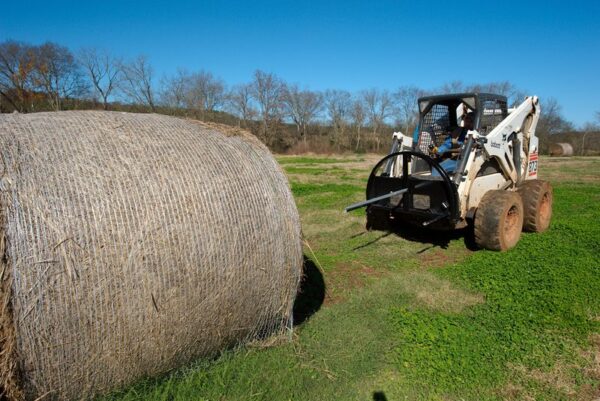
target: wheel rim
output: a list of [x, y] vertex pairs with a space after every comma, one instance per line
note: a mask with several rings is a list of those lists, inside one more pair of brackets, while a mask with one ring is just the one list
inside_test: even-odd
[[550, 194], [546, 191], [540, 201], [539, 213], [540, 221], [544, 226], [549, 220], [551, 215], [551, 205]]
[[504, 236], [506, 240], [508, 246], [510, 246], [518, 241], [518, 237], [520, 233], [521, 229], [519, 226], [520, 217], [520, 213], [519, 209], [516, 205], [512, 205], [508, 211], [505, 217], [504, 232]]

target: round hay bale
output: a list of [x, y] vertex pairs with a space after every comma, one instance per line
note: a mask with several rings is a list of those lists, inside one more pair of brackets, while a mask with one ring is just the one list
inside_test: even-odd
[[0, 115], [0, 211], [2, 260], [0, 270], [0, 389], [12, 400], [88, 398], [145, 377], [157, 375], [202, 356], [208, 356], [233, 345], [285, 331], [291, 324], [293, 303], [301, 275], [302, 257], [299, 217], [287, 180], [267, 148], [251, 135], [183, 119], [157, 115], [90, 111]]
[[571, 144], [567, 143], [555, 143], [550, 145], [550, 155], [553, 156], [573, 156], [573, 148]]

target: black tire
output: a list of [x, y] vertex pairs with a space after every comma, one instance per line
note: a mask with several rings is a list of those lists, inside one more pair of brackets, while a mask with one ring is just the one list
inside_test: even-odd
[[500, 190], [490, 190], [482, 197], [475, 215], [474, 228], [475, 242], [479, 247], [491, 250], [500, 251], [504, 251], [510, 249], [516, 245], [519, 240], [522, 229], [523, 219], [524, 214], [521, 196], [515, 192]]
[[524, 208], [524, 216], [523, 231], [534, 232], [542, 232], [548, 229], [552, 216], [553, 190], [551, 185], [547, 181], [537, 180], [527, 180], [519, 187], [517, 191], [521, 196]]

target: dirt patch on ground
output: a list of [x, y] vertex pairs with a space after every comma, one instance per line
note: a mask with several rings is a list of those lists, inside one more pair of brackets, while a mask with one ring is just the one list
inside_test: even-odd
[[[458, 313], [468, 307], [486, 302], [483, 295], [466, 291], [447, 281], [435, 276], [432, 272], [417, 271], [399, 275], [394, 275], [392, 279], [398, 282], [399, 290], [411, 296], [415, 307], [450, 313]], [[390, 277], [393, 273], [387, 270], [379, 270], [356, 261], [349, 263], [340, 263], [333, 269], [326, 274], [325, 280], [326, 284], [325, 305], [337, 304], [344, 301], [352, 291], [363, 287], [374, 279], [378, 280], [386, 277]]]
[[539, 369], [528, 369], [520, 365], [515, 365], [511, 367], [520, 374], [546, 387], [550, 387], [567, 396], [572, 397], [576, 395], [576, 384], [568, 371], [575, 367], [575, 365], [565, 363], [563, 360], [555, 364], [551, 370], [547, 371], [543, 371]]
[[440, 250], [436, 250], [438, 251], [431, 252], [423, 255], [420, 261], [424, 267], [441, 267], [451, 263], [452, 259], [449, 254]]
[[329, 305], [339, 303], [345, 300], [349, 293], [353, 290], [364, 287], [370, 279], [383, 277], [389, 274], [388, 272], [374, 269], [359, 262], [355, 261], [349, 263], [340, 263], [336, 265], [334, 269], [328, 272], [325, 279], [326, 283], [325, 305]]
[[[600, 379], [600, 334], [593, 334], [590, 339], [591, 346], [579, 353], [583, 361], [557, 361], [550, 370], [530, 369], [524, 366], [511, 364], [507, 367], [514, 372], [516, 381], [523, 379], [533, 381], [544, 387], [552, 389], [562, 394], [569, 399], [578, 400], [595, 401], [600, 400], [600, 388], [597, 384]], [[536, 400], [535, 394], [531, 394], [524, 386], [509, 382], [500, 392], [503, 398], [510, 400]], [[596, 384], [587, 383], [579, 385], [576, 371], [580, 372], [588, 379]]]
[[351, 169], [358, 169], [363, 170], [369, 173], [378, 161], [382, 159], [385, 155], [373, 154], [366, 154], [360, 157], [362, 159], [354, 161], [350, 163], [346, 163], [342, 166], [343, 165], [335, 165], [339, 167]]
[[[339, 154], [327, 156], [307, 153], [299, 156], [291, 156], [277, 155], [277, 158], [285, 162], [286, 166], [301, 166], [327, 169], [336, 168], [347, 170], [354, 169], [364, 171], [368, 176], [368, 174], [378, 161], [382, 159], [385, 155], [373, 154], [367, 154], [358, 156], [354, 155], [345, 156]], [[325, 163], [311, 162], [305, 161], [305, 158], [339, 159], [339, 164], [334, 161]]]
[[344, 214], [343, 210], [315, 210], [302, 213], [301, 218], [303, 232], [306, 238], [317, 238], [322, 235], [339, 231], [345, 233], [344, 229], [351, 227], [355, 224], [363, 225], [365, 220], [364, 216], [348, 214]]
[[439, 249], [428, 252], [422, 254], [419, 260], [422, 266], [426, 268], [439, 268], [462, 261], [467, 256], [473, 252], [465, 247], [464, 250], [447, 251]]
[[539, 178], [553, 182], [574, 182], [595, 183], [600, 182], [600, 157], [558, 157], [554, 158], [548, 157], [543, 157], [540, 162]]
[[[532, 381], [546, 388], [551, 388], [565, 396], [569, 399], [583, 399], [577, 396], [576, 384], [571, 376], [568, 372], [573, 366], [568, 365], [561, 361], [556, 363], [550, 371], [544, 371], [537, 369], [528, 369], [527, 367], [520, 365], [509, 364], [508, 368], [514, 373], [516, 381]], [[511, 381], [502, 388], [499, 392], [502, 397], [507, 400], [537, 400], [536, 394], [532, 393], [532, 389], [527, 389], [527, 385], [516, 384]], [[584, 398], [590, 401], [591, 398]]]
[[[585, 376], [600, 383], [600, 334], [597, 333], [591, 336], [590, 340], [591, 346], [590, 348], [582, 352], [582, 356], [587, 363], [583, 370]], [[591, 399], [596, 400], [600, 400], [600, 386], [597, 386], [595, 389], [589, 388]]]
[[[329, 184], [333, 182], [338, 182], [341, 180], [337, 177], [340, 175], [325, 173], [319, 175], [302, 173], [295, 173], [285, 172], [289, 180], [299, 184]], [[348, 178], [344, 178], [343, 182], [346, 184], [359, 185], [363, 185], [363, 178], [358, 176], [352, 179]], [[369, 177], [365, 174], [364, 181]]]
[[465, 308], [485, 302], [485, 299], [482, 294], [472, 293], [460, 288], [453, 284], [436, 276], [430, 272], [419, 271], [408, 273], [402, 277], [402, 283], [403, 291], [413, 296], [416, 306], [426, 309], [451, 313], [459, 313]]

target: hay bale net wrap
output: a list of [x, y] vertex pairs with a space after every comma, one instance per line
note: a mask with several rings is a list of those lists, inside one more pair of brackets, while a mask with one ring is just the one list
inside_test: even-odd
[[33, 399], [45, 394], [51, 399], [85, 398], [166, 371], [201, 356], [210, 355], [232, 345], [286, 330], [290, 325], [293, 304], [301, 274], [302, 258], [299, 217], [286, 178], [267, 148], [247, 133], [232, 134], [196, 122], [158, 115], [82, 111], [0, 116], [0, 149], [2, 174], [0, 182], [3, 256], [0, 301], [0, 386], [11, 399]]

